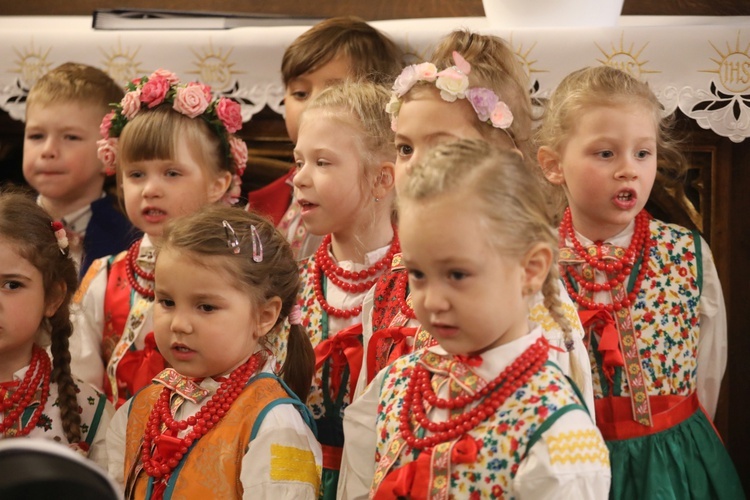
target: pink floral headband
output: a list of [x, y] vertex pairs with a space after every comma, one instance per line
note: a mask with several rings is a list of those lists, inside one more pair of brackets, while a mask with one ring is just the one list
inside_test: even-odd
[[100, 133], [103, 138], [98, 143], [98, 157], [105, 167], [105, 175], [115, 174], [118, 157], [118, 139], [127, 123], [143, 110], [152, 109], [163, 103], [171, 103], [174, 110], [190, 118], [202, 117], [219, 137], [224, 151], [234, 170], [232, 186], [227, 194], [229, 203], [235, 203], [240, 190], [241, 177], [244, 172], [248, 156], [247, 147], [244, 141], [234, 135], [242, 126], [241, 107], [236, 101], [223, 97], [214, 100], [210, 86], [198, 82], [180, 83], [178, 77], [170, 71], [159, 69], [149, 75], [128, 83], [127, 92], [120, 103], [113, 105], [113, 110], [104, 117], [100, 126]]
[[402, 103], [402, 97], [417, 83], [421, 81], [432, 83], [439, 89], [441, 98], [448, 102], [453, 102], [457, 99], [466, 99], [470, 102], [480, 121], [485, 122], [493, 126], [507, 131], [513, 121], [513, 115], [506, 103], [492, 90], [484, 87], [469, 87], [469, 75], [471, 71], [471, 66], [458, 52], [454, 51], [453, 58], [455, 65], [439, 72], [433, 63], [427, 62], [407, 66], [395, 80], [392, 90], [391, 99], [385, 110], [391, 115], [392, 127], [395, 132], [398, 114]]

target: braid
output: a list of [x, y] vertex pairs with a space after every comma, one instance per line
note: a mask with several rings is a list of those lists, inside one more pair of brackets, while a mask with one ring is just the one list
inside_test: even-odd
[[69, 318], [69, 306], [64, 303], [50, 319], [52, 333], [51, 338], [51, 351], [53, 359], [53, 366], [50, 379], [58, 385], [58, 402], [63, 430], [69, 443], [77, 443], [81, 441], [81, 418], [77, 396], [78, 389], [72, 377], [70, 367], [71, 357], [69, 351], [69, 338], [72, 333], [72, 325]]

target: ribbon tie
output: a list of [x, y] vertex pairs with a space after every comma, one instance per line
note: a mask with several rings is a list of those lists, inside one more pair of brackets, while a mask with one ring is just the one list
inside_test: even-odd
[[[408, 354], [411, 350], [406, 339], [414, 337], [417, 331], [417, 327], [408, 327], [400, 326], [381, 329], [373, 333], [368, 345], [367, 370], [367, 383], [371, 382], [379, 370], [383, 368], [402, 355]], [[382, 367], [376, 360], [385, 358], [386, 360]], [[390, 352], [386, 354], [380, 351], [390, 348]], [[388, 339], [392, 340], [392, 342], [383, 342]]]
[[579, 311], [579, 316], [585, 331], [592, 330], [600, 334], [598, 350], [602, 355], [603, 360], [602, 369], [609, 382], [613, 381], [615, 367], [621, 367], [625, 366], [623, 355], [620, 347], [619, 334], [613, 317], [611, 313], [605, 310], [599, 310], [593, 311], [587, 310]]
[[200, 403], [204, 399], [209, 395], [209, 391], [201, 387], [193, 380], [180, 374], [175, 370], [168, 367], [151, 380], [158, 384], [160, 384], [170, 389], [184, 398], [196, 404]]
[[165, 369], [165, 362], [157, 347], [153, 332], [149, 332], [144, 339], [144, 347], [142, 350], [128, 351], [122, 358], [117, 368], [117, 373], [118, 379], [122, 380], [127, 386], [128, 394], [134, 394], [142, 388], [148, 385], [155, 376], [159, 375], [161, 371]]
[[475, 373], [472, 368], [482, 365], [482, 358], [479, 356], [464, 356], [442, 355], [429, 351], [425, 351], [420, 361], [427, 369], [436, 375], [433, 379], [437, 385], [441, 384], [441, 378], [447, 378], [459, 386], [460, 390], [473, 395], [485, 385], [486, 381]]
[[350, 376], [350, 394], [354, 394], [363, 359], [362, 332], [362, 324], [358, 323], [340, 331], [334, 336], [323, 341], [314, 348], [316, 361], [315, 367], [317, 371], [327, 360], [331, 360], [330, 386], [334, 395], [338, 395], [344, 367], [348, 365]]

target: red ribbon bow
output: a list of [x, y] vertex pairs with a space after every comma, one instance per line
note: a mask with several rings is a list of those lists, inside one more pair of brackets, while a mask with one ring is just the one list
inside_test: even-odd
[[382, 341], [390, 338], [393, 342], [390, 352], [387, 357], [387, 365], [399, 357], [412, 351], [405, 339], [416, 336], [417, 327], [400, 327], [385, 328], [374, 332], [368, 344], [367, 373], [367, 383], [371, 382], [379, 370], [385, 366], [377, 366], [377, 357], [380, 349], [386, 347], [381, 345]]
[[361, 339], [362, 331], [362, 324], [358, 323], [340, 331], [334, 336], [323, 341], [315, 347], [316, 371], [320, 368], [326, 360], [331, 359], [330, 386], [335, 398], [339, 392], [343, 368], [348, 365], [350, 374], [350, 394], [354, 394], [363, 359], [363, 348]]
[[144, 340], [144, 350], [128, 351], [119, 362], [117, 369], [117, 377], [126, 383], [129, 394], [134, 394], [142, 388], [150, 384], [152, 379], [165, 369], [165, 362], [157, 347], [153, 332], [149, 332]]
[[602, 370], [609, 381], [613, 382], [614, 370], [616, 366], [623, 367], [625, 364], [619, 341], [619, 333], [614, 319], [611, 313], [605, 310], [585, 310], [578, 313], [585, 330], [592, 329], [600, 335], [598, 350], [602, 355], [603, 359]]

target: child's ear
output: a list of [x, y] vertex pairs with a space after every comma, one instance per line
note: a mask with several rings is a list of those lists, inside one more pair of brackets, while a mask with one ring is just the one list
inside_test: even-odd
[[564, 184], [564, 176], [560, 164], [560, 158], [558, 153], [546, 146], [539, 147], [537, 154], [537, 160], [541, 168], [544, 175], [551, 184], [560, 185]]
[[59, 282], [53, 286], [49, 296], [47, 297], [44, 312], [44, 316], [48, 318], [54, 316], [60, 306], [64, 301], [67, 291], [67, 285], [63, 282]]
[[395, 185], [395, 164], [389, 161], [381, 162], [379, 172], [375, 178], [373, 189], [373, 196], [377, 199], [384, 199], [393, 189]]
[[524, 272], [523, 281], [523, 290], [524, 295], [532, 295], [541, 289], [546, 279], [553, 261], [553, 252], [549, 245], [544, 243], [537, 243], [529, 250], [523, 258], [522, 263]]
[[274, 296], [266, 301], [260, 308], [258, 312], [258, 328], [255, 333], [257, 339], [265, 335], [276, 325], [282, 306], [282, 301], [280, 297]]
[[222, 171], [222, 173], [214, 178], [210, 183], [208, 187], [208, 197], [210, 202], [213, 203], [222, 198], [227, 191], [232, 181], [232, 174], [227, 171]]

